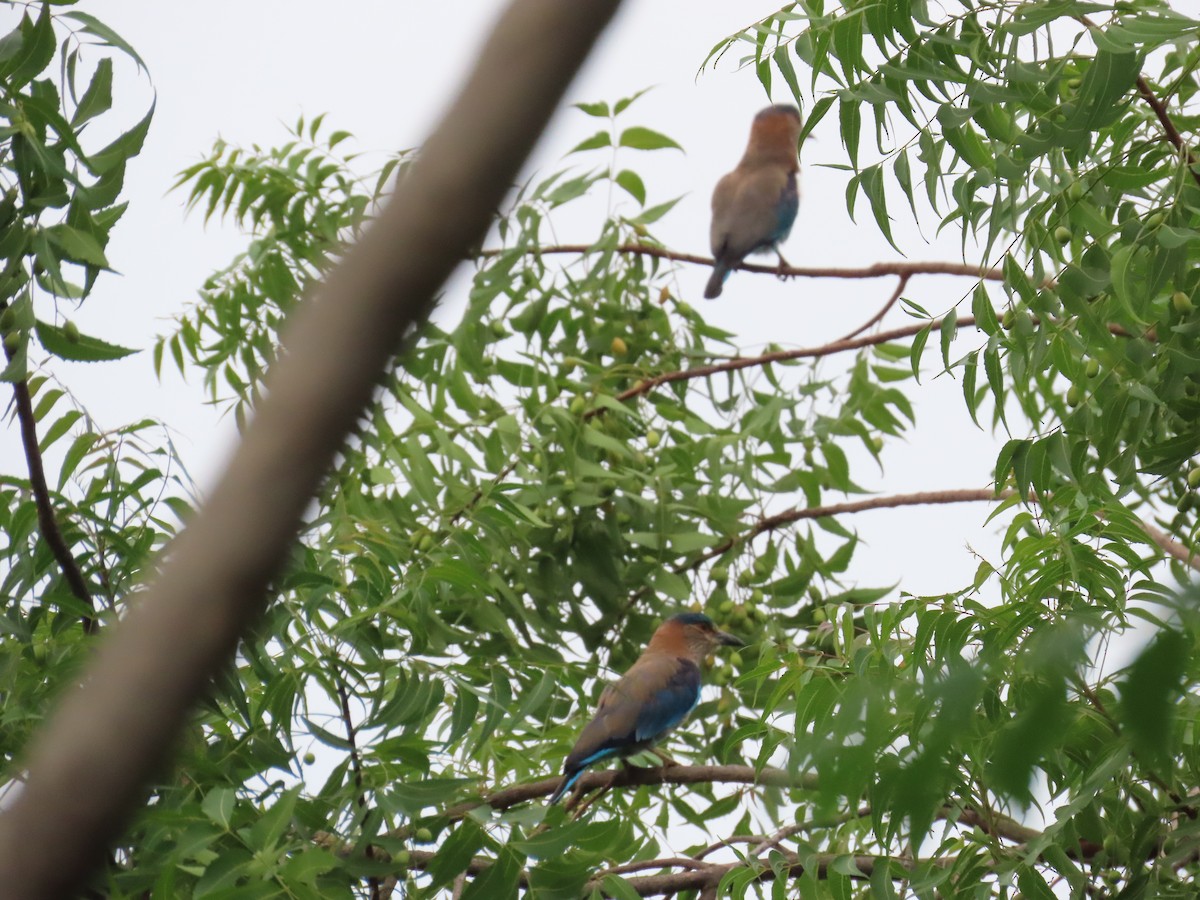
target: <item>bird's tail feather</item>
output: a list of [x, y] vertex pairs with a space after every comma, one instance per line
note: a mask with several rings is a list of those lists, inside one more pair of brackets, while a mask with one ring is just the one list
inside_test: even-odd
[[551, 806], [558, 802], [561, 797], [573, 787], [576, 782], [583, 773], [584, 769], [581, 768], [575, 772], [565, 775], [560, 783], [548, 800], [546, 805]]
[[704, 293], [704, 297], [711, 300], [719, 297], [722, 292], [724, 282], [728, 277], [730, 269], [722, 263], [718, 262], [713, 266], [713, 271], [707, 284]]

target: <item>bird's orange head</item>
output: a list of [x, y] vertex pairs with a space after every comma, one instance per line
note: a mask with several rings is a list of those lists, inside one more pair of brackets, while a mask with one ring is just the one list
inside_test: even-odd
[[796, 107], [788, 104], [778, 104], [763, 109], [756, 115], [752, 125], [750, 139], [741, 164], [780, 164], [794, 170], [799, 168], [798, 156], [798, 145], [802, 124], [800, 114]]
[[661, 625], [651, 639], [647, 652], [654, 652], [690, 659], [699, 664], [718, 646], [744, 646], [745, 642], [736, 636], [718, 629], [710, 618], [702, 613], [689, 612], [675, 615]]

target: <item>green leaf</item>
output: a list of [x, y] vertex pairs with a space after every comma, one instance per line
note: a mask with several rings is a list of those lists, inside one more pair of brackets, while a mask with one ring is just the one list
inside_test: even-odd
[[951, 307], [941, 321], [940, 329], [941, 349], [944, 366], [948, 371], [951, 367], [950, 354], [950, 347], [957, 334], [957, 308]]
[[606, 130], [602, 130], [597, 132], [590, 137], [584, 140], [568, 151], [568, 155], [575, 153], [608, 147], [612, 145], [611, 134]]
[[839, 112], [841, 136], [852, 166], [857, 170], [857, 163], [861, 129], [861, 117], [860, 102], [847, 94], [842, 96], [839, 106]]
[[68, 411], [51, 425], [42, 436], [39, 442], [39, 450], [44, 453], [50, 447], [72, 427], [84, 415], [81, 411], [73, 409]]
[[101, 150], [87, 158], [88, 167], [96, 174], [103, 174], [125, 163], [131, 158], [139, 154], [144, 143], [155, 109], [153, 103], [145, 116], [131, 129], [121, 135]]
[[103, 269], [108, 269], [108, 262], [100, 245], [94, 236], [64, 224], [59, 224], [46, 229], [44, 234], [62, 250], [63, 257], [70, 261]]
[[900, 252], [893, 238], [890, 225], [890, 217], [887, 210], [886, 198], [881, 165], [875, 164], [861, 171], [860, 181], [864, 192], [868, 198], [877, 224], [881, 232], [893, 248]]
[[588, 115], [593, 117], [604, 118], [610, 116], [610, 111], [607, 103], [602, 102], [588, 103], [581, 102], [572, 105], [576, 108]]
[[609, 874], [604, 876], [601, 885], [604, 896], [614, 898], [614, 900], [641, 900], [641, 895], [624, 879], [615, 875]]
[[496, 861], [477, 877], [469, 881], [462, 895], [462, 900], [498, 900], [516, 896], [524, 859], [515, 851], [509, 847], [503, 847], [500, 852]]
[[111, 59], [106, 57], [100, 60], [88, 86], [78, 103], [71, 121], [72, 126], [77, 128], [88, 120], [109, 110], [112, 105], [112, 87], [113, 71]]
[[202, 810], [211, 821], [229, 831], [236, 802], [236, 793], [232, 788], [224, 787], [216, 787], [208, 792], [201, 803]]
[[639, 205], [644, 205], [646, 197], [646, 190], [641, 177], [634, 172], [629, 170], [622, 170], [615, 177], [615, 181], [625, 190], [638, 201]]
[[623, 131], [620, 136], [619, 146], [642, 150], [677, 149], [682, 151], [682, 147], [669, 137], [651, 129], [638, 126], [634, 126]]
[[487, 843], [487, 836], [478, 823], [470, 819], [466, 819], [443, 841], [436, 854], [426, 867], [433, 880], [431, 887], [435, 888], [439, 886], [450, 884], [458, 874], [465, 870], [473, 857]]
[[1174, 744], [1172, 730], [1177, 715], [1176, 706], [1191, 650], [1188, 640], [1179, 630], [1163, 630], [1142, 652], [1130, 668], [1127, 677], [1121, 686], [1120, 714], [1122, 723], [1128, 731], [1136, 752], [1152, 766], [1169, 766], [1173, 753], [1171, 749]]
[[134, 349], [120, 346], [65, 328], [38, 321], [35, 327], [38, 340], [47, 351], [63, 360], [79, 362], [100, 362], [120, 359], [141, 351]]
[[[4, 38], [4, 43], [0, 48], [0, 77], [5, 83], [7, 91], [14, 92], [43, 72], [53, 59], [56, 46], [49, 3], [43, 3], [37, 21], [33, 21], [26, 13], [17, 29]], [[19, 31], [19, 48], [13, 53], [9, 40]]]

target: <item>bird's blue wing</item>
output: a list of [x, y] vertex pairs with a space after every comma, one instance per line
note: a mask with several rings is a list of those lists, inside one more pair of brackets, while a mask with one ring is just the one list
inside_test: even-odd
[[699, 667], [689, 659], [675, 659], [675, 669], [662, 684], [650, 693], [644, 700], [636, 720], [635, 738], [639, 743], [654, 741], [677, 726], [698, 703], [700, 696], [701, 677]]
[[787, 238], [794, 223], [798, 212], [799, 202], [799, 192], [795, 172], [790, 172], [785, 186], [778, 201], [777, 212], [778, 217], [776, 227], [772, 234], [771, 245], [781, 242]]
[[569, 776], [594, 763], [616, 756], [623, 756], [647, 746], [678, 725], [699, 700], [701, 676], [698, 666], [689, 659], [662, 657], [639, 662], [620, 680], [605, 690], [594, 718], [585, 727], [565, 763], [564, 773]]

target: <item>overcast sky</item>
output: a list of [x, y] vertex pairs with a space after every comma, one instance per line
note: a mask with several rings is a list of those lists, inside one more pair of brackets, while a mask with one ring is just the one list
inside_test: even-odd
[[[148, 64], [150, 82], [129, 66], [117, 85], [117, 106], [132, 124], [156, 96], [157, 112], [143, 153], [128, 167], [129, 212], [113, 235], [107, 256], [121, 275], [105, 276], [82, 310], [68, 311], [84, 332], [146, 351], [116, 365], [50, 364], [106, 428], [149, 415], [170, 422], [186, 464], [203, 488], [212, 483], [235, 438], [232, 424], [207, 407], [197, 376], [185, 383], [173, 370], [155, 380], [149, 349], [212, 271], [226, 265], [247, 239], [230, 229], [185, 214], [182, 194], [168, 192], [178, 171], [205, 155], [218, 135], [233, 144], [276, 145], [286, 140], [285, 123], [326, 112], [328, 126], [355, 133], [357, 150], [417, 147], [459, 85], [501, 4], [497, 2], [327, 2], [211, 0], [205, 4], [96, 0], [84, 6], [128, 39]], [[687, 152], [659, 151], [629, 160], [644, 176], [654, 203], [683, 194], [683, 200], [656, 228], [674, 250], [707, 254], [708, 201], [715, 180], [737, 162], [754, 113], [769, 101], [750, 68], [739, 69], [736, 52], [702, 75], [697, 70], [721, 37], [778, 8], [778, 2], [707, 0], [630, 2], [567, 94], [567, 102], [612, 100], [652, 87], [627, 115], [626, 124], [646, 124], [675, 138]], [[680, 276], [680, 289], [718, 325], [740, 334], [747, 353], [772, 340], [786, 346], [814, 346], [839, 337], [867, 319], [891, 295], [893, 281], [791, 281], [735, 273], [715, 304], [700, 299], [707, 269], [688, 266]], [[856, 555], [854, 572], [868, 585], [902, 582], [908, 592], [931, 593], [961, 588], [978, 565], [967, 544], [998, 561], [997, 525], [985, 526], [988, 507], [978, 504], [866, 513], [848, 521], [868, 543]], [[907, 441], [888, 443], [883, 474], [873, 467], [855, 475], [880, 493], [986, 486], [1000, 439], [971, 426], [956, 380], [930, 377], [915, 393], [919, 424]], [[800, 215], [784, 253], [794, 265], [861, 265], [900, 258], [881, 238], [865, 205], [856, 224], [847, 216], [844, 200], [845, 174], [820, 165], [843, 160], [833, 115], [804, 149]], [[530, 170], [551, 171], [571, 147], [596, 130], [596, 121], [564, 106], [539, 145]], [[896, 206], [896, 238], [909, 259], [961, 260], [957, 236], [928, 245], [902, 207]], [[970, 292], [968, 280], [927, 277], [913, 279], [905, 293], [936, 315]], [[0, 437], [4, 470], [23, 470], [14, 425]], [[591, 238], [597, 223], [590, 221], [562, 234], [563, 240]], [[975, 332], [963, 332], [955, 347], [958, 356], [982, 342]], [[825, 363], [838, 372], [848, 357]], [[895, 311], [886, 324], [908, 321]], [[774, 101], [790, 99], [777, 85]]]

